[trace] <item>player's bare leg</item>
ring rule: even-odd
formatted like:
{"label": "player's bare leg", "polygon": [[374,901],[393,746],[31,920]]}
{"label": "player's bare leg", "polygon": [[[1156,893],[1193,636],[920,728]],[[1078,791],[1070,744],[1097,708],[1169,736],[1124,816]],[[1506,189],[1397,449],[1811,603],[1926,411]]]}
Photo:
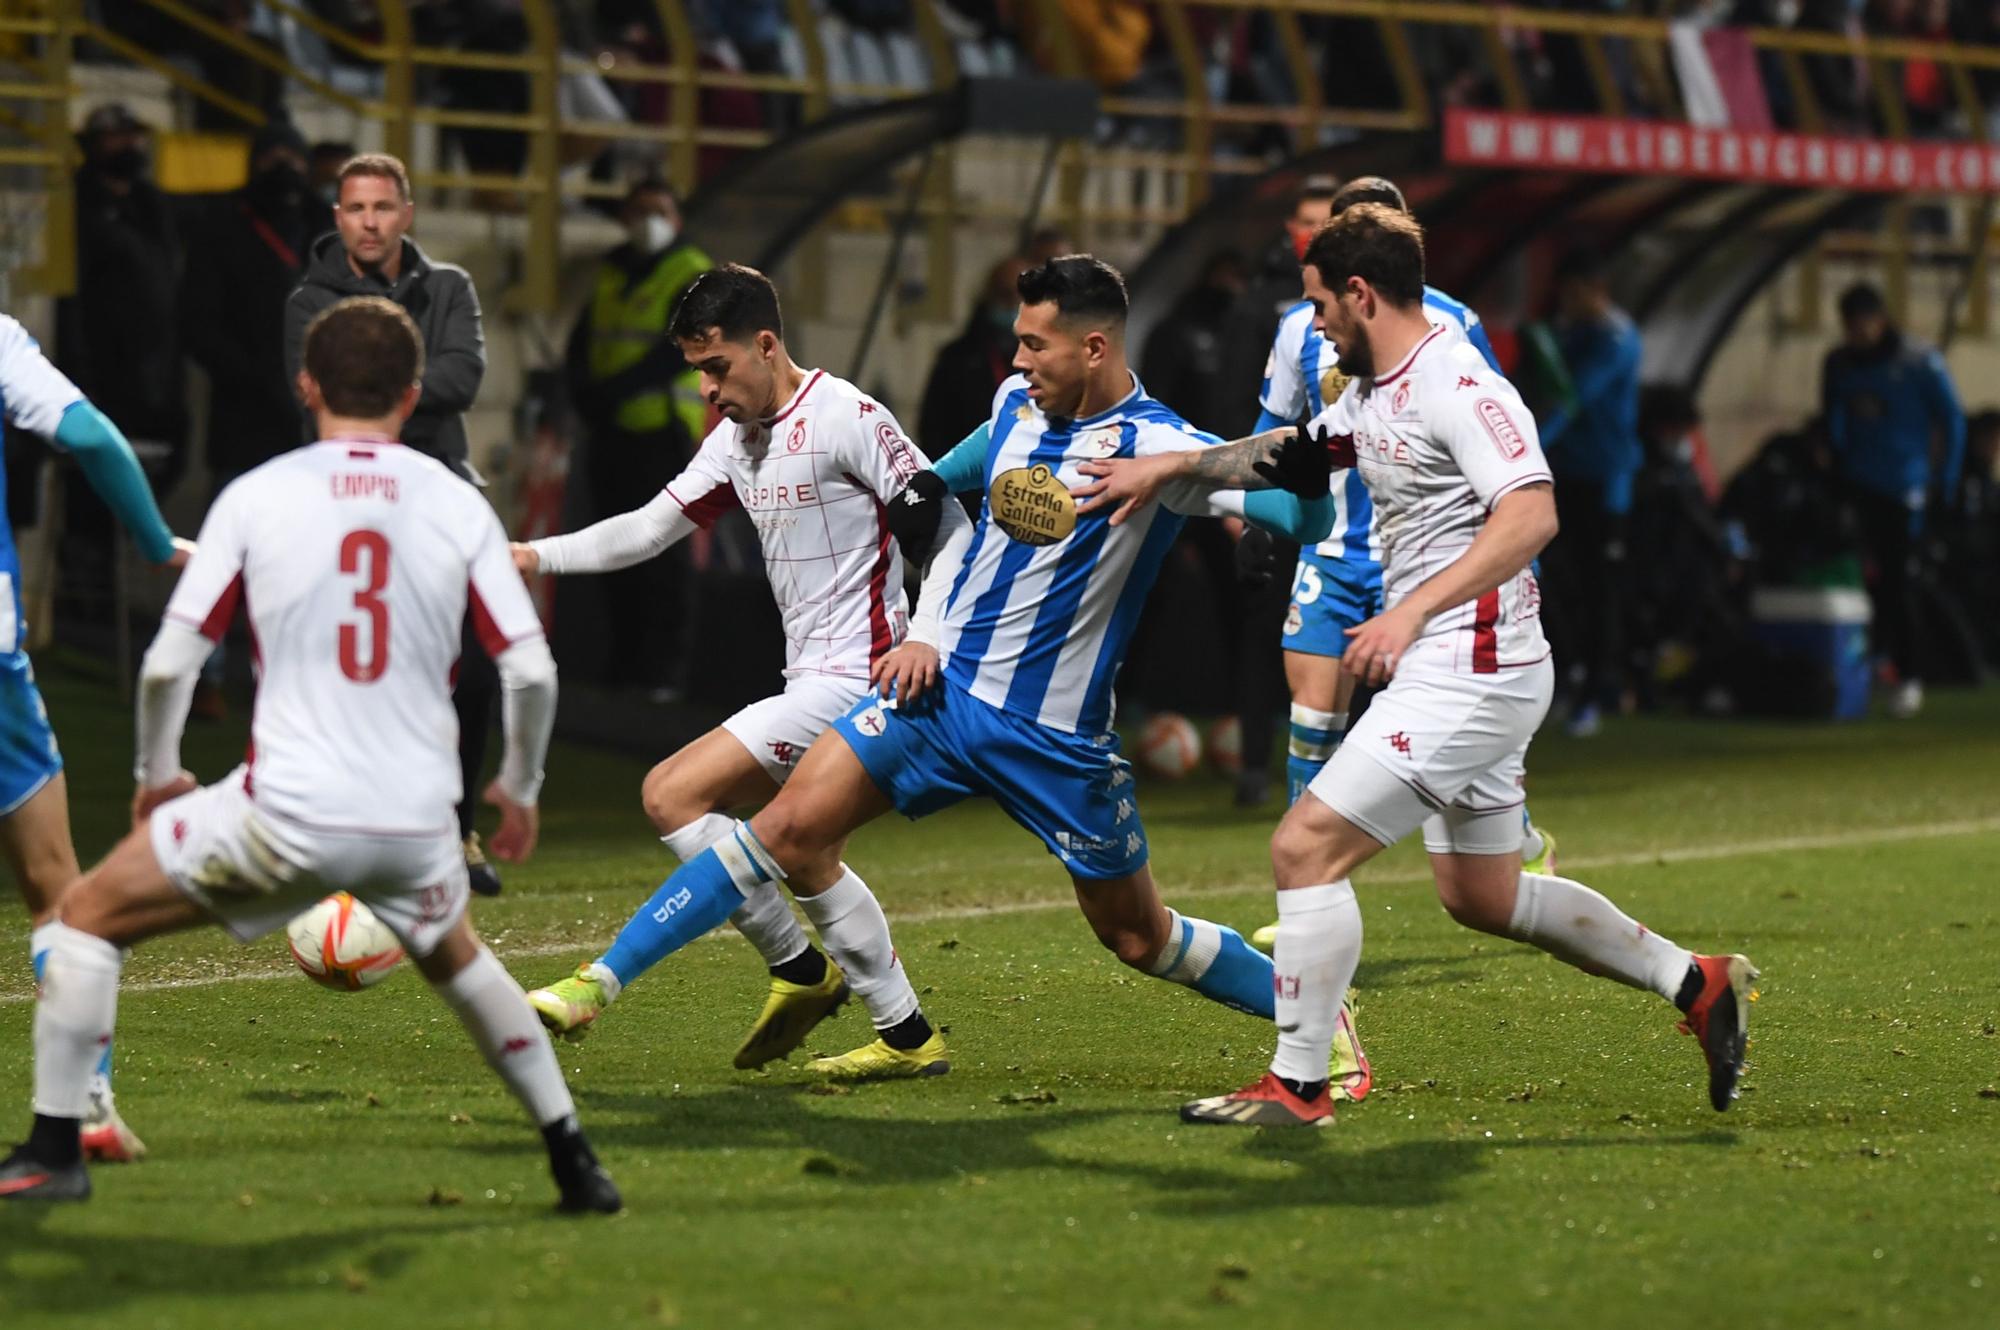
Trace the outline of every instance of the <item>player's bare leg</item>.
{"label": "player's bare leg", "polygon": [[[765,1004],[733,1058],[737,1068],[749,1069],[788,1056],[818,1024],[843,1006],[850,992],[843,976],[807,938],[781,889],[770,884],[751,892],[729,920],[760,952],[770,976]],[[665,845],[684,863],[730,834],[736,825],[728,810],[769,800],[780,787],[737,735],[718,727],[652,768],[642,786],[642,804]]]}
{"label": "player's bare leg", "polygon": [[[70,829],[65,775],[58,771],[41,789],[0,822],[0,855],[4,857],[31,915],[30,958],[35,974],[40,975],[58,894],[81,875]],[[113,1048],[107,1043],[93,1074],[83,1136],[85,1157],[97,1162],[130,1162],[143,1158],[147,1149],[118,1113],[112,1091]]]}
{"label": "player's bare leg", "polygon": [[[846,975],[807,942],[776,880],[758,883],[741,895],[730,917],[763,953],[773,978],[767,1002],[735,1058],[736,1066],[749,1068],[788,1054],[849,996]],[[642,785],[642,804],[666,846],[687,865],[718,844],[730,841],[743,826],[725,810],[775,797],[780,788],[737,736],[716,728],[651,769]],[[640,907],[607,953],[578,967],[575,973],[527,995],[549,1029],[577,1037],[654,961],[646,959],[667,934],[678,905],[657,898]],[[839,845],[830,850],[837,865]]]}
{"label": "player's bare leg", "polygon": [[927,1020],[891,938],[886,917],[873,893],[841,856],[850,834],[892,807],[838,731],[830,731],[813,744],[780,795],[750,819],[751,838],[785,869],[785,878],[828,951],[866,1007],[877,1034],[872,1042],[838,1056],[815,1058],[808,1070],[833,1079],[854,1080],[939,1075],[950,1071],[945,1044]]}
{"label": "player's bare leg", "polygon": [[573,1103],[548,1036],[515,979],[473,932],[469,918],[463,914],[430,953],[412,961],[460,1020],[488,1062],[540,1128],[559,1193],[558,1207],[564,1211],[614,1213],[623,1207],[621,1197],[578,1126]]}
{"label": "player's bare leg", "polygon": [[127,835],[106,859],[59,894],[57,917],[43,926],[39,994],[34,1021],[34,1120],[29,1139],[0,1163],[0,1198],[82,1200],[90,1195],[89,1178],[83,1164],[82,1128],[89,1107],[92,1072],[112,1038],[123,949],[153,936],[197,926],[206,916],[173,886],[157,862],[144,826]]}
{"label": "player's bare leg", "polygon": [[1522,871],[1519,855],[1432,854],[1432,864],[1441,902],[1452,917],[1467,927],[1534,945],[1583,971],[1660,995],[1684,1013],[1683,1029],[1700,1040],[1709,1068],[1710,1104],[1718,1111],[1726,1110],[1734,1096],[1747,1044],[1748,1005],[1757,971],[1743,956],[1694,954],[1640,924],[1595,890],[1563,877]]}
{"label": "player's bare leg", "polygon": [[1211,1000],[1252,1015],[1271,1016],[1271,967],[1267,958],[1250,947],[1234,929],[1203,919],[1184,915],[1164,904],[1149,866],[1112,880],[1071,876],[1080,909],[1101,943],[1125,964],[1141,972],[1187,986]]}
{"label": "player's bare leg", "polygon": [[1361,950],[1362,920],[1348,876],[1385,847],[1307,791],[1287,812],[1273,838],[1271,852],[1280,914],[1273,949],[1277,1049],[1267,1075],[1235,1092],[1186,1104],[1181,1115],[1186,1121],[1251,1125],[1330,1125],[1334,1112],[1331,1066],[1334,1043]]}

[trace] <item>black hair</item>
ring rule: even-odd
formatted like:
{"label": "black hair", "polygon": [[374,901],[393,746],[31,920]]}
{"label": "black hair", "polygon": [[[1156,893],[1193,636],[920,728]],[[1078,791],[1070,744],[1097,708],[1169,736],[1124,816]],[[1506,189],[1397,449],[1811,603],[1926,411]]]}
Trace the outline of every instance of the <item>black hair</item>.
{"label": "black hair", "polygon": [[1350,277],[1361,277],[1390,303],[1404,308],[1422,303],[1424,291],[1425,261],[1422,226],[1409,214],[1378,203],[1359,203],[1336,215],[1314,233],[1301,262],[1318,269],[1322,285],[1338,293]]}
{"label": "black hair", "polygon": [[649,195],[663,194],[678,203],[678,196],[671,183],[665,177],[655,174],[651,174],[636,180],[630,185],[621,201],[621,208],[628,207],[641,198]]}
{"label": "black hair", "polygon": [[700,340],[713,327],[725,341],[747,343],[764,330],[783,340],[782,317],[776,288],[763,273],[744,265],[729,263],[700,274],[688,285],[675,308],[668,327],[669,335],[680,340]]}
{"label": "black hair", "polygon": [[1023,304],[1054,303],[1064,319],[1076,319],[1122,329],[1129,311],[1129,296],[1122,275],[1110,265],[1090,255],[1070,255],[1053,258],[1022,273],[1016,283]]}
{"label": "black hair", "polygon": [[1314,174],[1307,177],[1302,181],[1296,201],[1301,203],[1319,200],[1333,200],[1339,192],[1339,185],[1336,177],[1328,174]]}
{"label": "black hair", "polygon": [[422,379],[424,364],[423,340],[412,318],[401,306],[380,297],[346,297],[317,314],[306,327],[302,349],[302,366],[317,384],[327,409],[337,415],[357,419],[378,419],[394,411],[403,394]]}
{"label": "black hair", "polygon": [[1844,320],[1885,313],[1887,309],[1886,301],[1881,291],[1871,283],[1863,281],[1851,285],[1840,296],[1838,306],[1840,317]]}
{"label": "black hair", "polygon": [[1332,213],[1337,216],[1348,208],[1363,203],[1377,203],[1401,212],[1409,212],[1406,199],[1399,187],[1387,179],[1379,176],[1363,176],[1351,180],[1332,196]]}

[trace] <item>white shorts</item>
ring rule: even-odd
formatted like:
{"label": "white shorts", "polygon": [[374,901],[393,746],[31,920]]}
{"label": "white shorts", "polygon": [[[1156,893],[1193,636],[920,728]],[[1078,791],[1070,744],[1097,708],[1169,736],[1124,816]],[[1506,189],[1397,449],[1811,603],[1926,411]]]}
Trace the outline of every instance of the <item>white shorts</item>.
{"label": "white shorts", "polygon": [[807,749],[871,688],[868,680],[822,675],[804,675],[789,679],[783,692],[746,706],[725,720],[720,727],[739,740],[777,784],[783,785]]}
{"label": "white shorts", "polygon": [[1526,752],[1550,705],[1555,670],[1550,660],[1493,674],[1472,675],[1426,665],[1412,650],[1385,691],[1377,695],[1308,788],[1316,798],[1382,843],[1392,845],[1420,827],[1431,853],[1504,854],[1521,846]]}
{"label": "white shorts", "polygon": [[241,768],[225,780],[173,800],[153,811],[149,826],[154,855],[174,886],[211,914],[237,939],[248,942],[280,927],[330,893],[344,889],[363,901],[399,937],[408,955],[428,956],[464,913],[470,895],[462,846],[453,833],[364,833],[318,829],[282,819],[256,807],[244,789]]}

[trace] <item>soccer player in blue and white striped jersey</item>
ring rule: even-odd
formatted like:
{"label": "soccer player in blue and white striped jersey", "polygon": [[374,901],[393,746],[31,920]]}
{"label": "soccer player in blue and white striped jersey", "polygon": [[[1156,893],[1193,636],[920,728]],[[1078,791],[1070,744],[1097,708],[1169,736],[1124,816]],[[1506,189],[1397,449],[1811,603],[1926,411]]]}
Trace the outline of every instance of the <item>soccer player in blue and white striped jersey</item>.
{"label": "soccer player in blue and white striped jersey", "polygon": [[[958,568],[935,644],[912,637],[875,667],[877,687],[812,746],[781,793],[731,839],[687,862],[660,890],[677,933],[690,940],[723,920],[763,883],[777,880],[892,808],[918,818],[970,797],[989,796],[1063,863],[1097,937],[1127,964],[1250,1013],[1273,1013],[1272,965],[1233,930],[1165,907],[1151,875],[1132,771],[1112,730],[1113,684],[1144,600],[1187,513],[1243,516],[1307,543],[1324,537],[1330,516],[1325,450],[1300,439],[1274,449],[1266,461],[1306,493],[1306,500],[1280,490],[1178,495],[1115,513],[1089,504],[1091,461],[1207,448],[1216,443],[1146,393],[1128,366],[1124,343],[1127,298],[1123,280],[1108,264],[1074,254],[1050,260],[1021,275],[1015,369],[993,401],[984,474],[986,497],[975,528],[949,533],[935,559]],[[910,1054],[880,1040],[813,1067],[840,1079],[926,1074]]]}

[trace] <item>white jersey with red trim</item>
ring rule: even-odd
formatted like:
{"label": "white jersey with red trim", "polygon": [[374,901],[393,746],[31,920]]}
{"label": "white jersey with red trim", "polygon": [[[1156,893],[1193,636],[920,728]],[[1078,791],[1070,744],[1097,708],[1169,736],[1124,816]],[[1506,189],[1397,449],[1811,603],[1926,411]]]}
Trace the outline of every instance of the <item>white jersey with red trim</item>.
{"label": "white jersey with red trim", "polygon": [[[1390,607],[1463,555],[1483,528],[1491,509],[1504,495],[1532,483],[1553,483],[1532,416],[1510,382],[1494,371],[1474,346],[1435,328],[1398,367],[1372,380],[1351,379],[1339,398],[1313,422],[1337,437],[1351,436],[1362,476],[1375,502],[1377,535],[1383,549],[1384,595]],[[1549,654],[1539,617],[1540,591],[1531,569],[1525,568],[1495,590],[1433,618],[1420,639],[1435,646],[1451,669],[1482,674],[1534,663]]]}
{"label": "white jersey with red trim", "polygon": [[334,440],[309,445],[264,463],[227,486],[208,512],[195,553],[178,581],[164,616],[219,641],[241,600],[252,632],[258,679],[245,784],[258,807],[309,827],[401,834],[455,833],[454,808],[462,796],[457,721],[450,697],[467,609],[491,655],[543,632],[496,515],[479,492],[429,457],[388,441]]}
{"label": "white jersey with red trim", "polygon": [[787,640],[787,678],[813,674],[865,679],[874,660],[901,642],[909,626],[902,558],[885,522],[884,507],[924,465],[891,413],[852,384],[820,370],[809,370],[799,389],[773,418],[750,425],[723,421],[711,432],[685,470],[666,489],[691,519],[705,528],[730,508],[742,507],[754,523]]}

